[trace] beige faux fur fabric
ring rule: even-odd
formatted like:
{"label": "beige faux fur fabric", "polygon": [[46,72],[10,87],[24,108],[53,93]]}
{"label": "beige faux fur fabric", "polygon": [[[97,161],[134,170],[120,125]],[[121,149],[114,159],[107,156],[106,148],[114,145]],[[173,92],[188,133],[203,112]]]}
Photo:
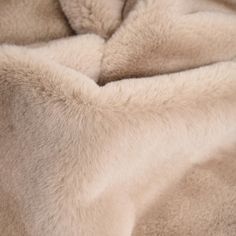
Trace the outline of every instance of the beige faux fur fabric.
{"label": "beige faux fur fabric", "polygon": [[[172,1],[138,0],[114,0],[110,1],[84,0],[37,1],[27,5],[27,1],[1,1],[0,18],[7,22],[0,36],[3,43],[0,47],[0,236],[172,236],[226,236],[235,236],[236,230],[236,62],[236,54],[235,1],[225,0]],[[17,20],[6,21],[15,11]],[[52,12],[45,15],[45,6],[51,6]],[[77,34],[71,37],[72,31],[70,25]],[[156,75],[151,78],[144,75]],[[9,43],[26,45],[17,46]]]}
{"label": "beige faux fur fabric", "polygon": [[47,41],[58,38],[69,36],[73,32],[65,18],[59,4],[57,0],[0,0],[0,43],[6,43],[27,44],[42,41]]}
{"label": "beige faux fur fabric", "polygon": [[104,41],[101,37],[94,35],[90,34],[88,35],[76,36],[65,39],[54,40],[48,43],[42,44],[43,43],[30,45],[31,51],[35,53],[38,56],[49,58],[54,61],[60,64],[80,72],[97,82],[99,78],[101,69],[101,63],[103,54],[104,46]]}
{"label": "beige faux fur fabric", "polygon": [[[24,231],[31,235],[131,235],[135,221],[156,197],[164,193],[166,188],[182,177],[189,168],[207,161],[219,151],[230,148],[235,142],[236,66],[234,62],[221,64],[192,71],[157,78],[125,81],[108,85],[102,88],[78,72],[36,56],[26,49],[13,47],[3,47],[1,51],[0,71],[1,77],[1,141],[0,151],[1,155],[0,170],[2,207],[1,216],[2,235],[6,235],[20,224],[22,232],[17,230],[18,235],[24,235]],[[227,230],[228,220],[220,230]],[[191,78],[191,86],[188,85]]]}
{"label": "beige faux fur fabric", "polygon": [[61,0],[63,8],[73,28],[79,33],[90,32],[96,33],[105,38],[112,36],[108,41],[105,49],[101,71],[100,82],[102,84],[123,78],[148,76],[179,71],[193,68],[219,61],[231,59],[235,57],[236,45],[236,5],[235,1],[227,0],[148,0],[114,0],[110,1],[82,0],[72,0],[74,1]]}
{"label": "beige faux fur fabric", "polygon": [[109,37],[116,29],[119,25],[121,21],[122,17],[122,13],[123,7],[125,0],[101,0],[97,1],[91,0],[59,0],[64,11],[68,17],[70,23],[75,31],[79,33],[89,33],[93,32],[105,38]]}
{"label": "beige faux fur fabric", "polygon": [[136,4],[126,18],[124,23],[108,42],[105,50],[101,76],[101,82],[105,83],[109,81],[130,77],[140,77],[179,71],[197,67],[215,62],[232,58],[235,56],[236,46],[236,4],[226,4],[222,1],[194,0],[139,0]]}
{"label": "beige faux fur fabric", "polygon": [[235,196],[236,190],[236,176],[235,172],[236,166],[236,158],[235,146],[227,151],[219,152],[212,160],[205,163],[191,168],[179,182],[171,187],[152,205],[139,221],[133,235],[138,236],[148,235],[152,236],[157,235],[202,235],[206,236],[223,235],[235,235],[236,229],[235,219],[236,219],[236,200]]}

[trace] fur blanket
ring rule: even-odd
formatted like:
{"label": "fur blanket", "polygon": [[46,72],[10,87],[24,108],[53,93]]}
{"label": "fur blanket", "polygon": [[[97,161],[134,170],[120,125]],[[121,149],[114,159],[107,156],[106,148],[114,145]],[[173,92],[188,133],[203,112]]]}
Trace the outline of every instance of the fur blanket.
{"label": "fur blanket", "polygon": [[0,101],[0,236],[155,236],[190,235],[219,236],[236,234],[236,34],[236,0],[60,0],[10,1],[0,0]]}

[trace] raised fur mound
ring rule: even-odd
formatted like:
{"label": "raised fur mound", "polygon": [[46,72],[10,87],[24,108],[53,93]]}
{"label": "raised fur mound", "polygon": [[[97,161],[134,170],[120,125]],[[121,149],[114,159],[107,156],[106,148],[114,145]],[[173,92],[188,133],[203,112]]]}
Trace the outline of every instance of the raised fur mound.
{"label": "raised fur mound", "polygon": [[[235,2],[228,0],[171,1],[137,0],[120,0],[104,1],[89,0],[57,1],[52,0],[36,1],[32,5],[24,1],[0,1],[0,18],[5,20],[6,24],[0,24],[0,41],[4,43],[25,44],[25,46],[5,45],[0,46],[0,232],[2,236],[103,236],[208,235],[236,235],[236,150],[236,63],[233,59],[236,55],[236,27]],[[78,36],[67,37],[74,31]],[[114,80],[121,80],[113,83],[107,83]],[[156,75],[148,78],[144,75]],[[106,84],[102,88],[97,84]]]}

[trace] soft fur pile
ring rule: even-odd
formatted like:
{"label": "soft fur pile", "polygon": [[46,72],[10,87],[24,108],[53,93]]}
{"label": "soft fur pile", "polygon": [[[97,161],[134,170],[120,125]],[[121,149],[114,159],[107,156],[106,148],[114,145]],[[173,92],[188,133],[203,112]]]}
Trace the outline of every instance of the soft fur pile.
{"label": "soft fur pile", "polygon": [[0,107],[0,236],[154,236],[158,235],[207,236],[236,235],[236,60],[236,2],[231,0],[60,0],[10,1],[0,0]]}

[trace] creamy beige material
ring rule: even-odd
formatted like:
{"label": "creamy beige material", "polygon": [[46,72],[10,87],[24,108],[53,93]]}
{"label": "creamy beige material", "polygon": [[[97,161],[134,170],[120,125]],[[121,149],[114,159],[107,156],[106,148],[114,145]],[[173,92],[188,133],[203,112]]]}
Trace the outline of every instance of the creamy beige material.
{"label": "creamy beige material", "polygon": [[105,83],[109,81],[130,77],[139,77],[174,72],[193,68],[219,61],[226,60],[235,56],[236,46],[236,1],[233,5],[224,3],[224,1],[214,0],[146,0],[138,0],[136,4],[129,13],[124,22],[108,42],[105,50],[100,83]]}
{"label": "creamy beige material", "polygon": [[40,41],[47,41],[53,39],[64,37],[71,35],[73,31],[71,29],[63,14],[59,4],[57,0],[0,0],[0,43],[8,43],[27,44]]}
{"label": "creamy beige material", "polygon": [[91,79],[97,82],[99,78],[101,69],[101,64],[104,48],[104,40],[100,37],[96,35],[90,34],[84,35],[71,37],[64,39],[54,40],[48,43],[34,44],[29,46],[36,55],[41,57],[50,59],[60,64],[80,72],[86,75]]}
{"label": "creamy beige material", "polygon": [[109,37],[116,29],[119,25],[121,21],[122,17],[122,11],[125,0],[66,0],[59,0],[63,9],[66,14],[73,29],[78,33],[95,33],[105,38]]}
{"label": "creamy beige material", "polygon": [[[6,43],[0,46],[0,236],[202,236],[236,236],[236,62],[235,1],[221,0],[158,1],[154,0],[103,1],[87,0],[60,1],[44,0],[34,6],[23,1],[0,1],[0,18],[9,23],[2,28],[0,20],[0,41]],[[6,21],[15,11],[18,21]],[[45,6],[51,6],[52,12],[45,17]],[[73,37],[69,24],[78,34]],[[9,45],[9,43],[22,44],[26,46]],[[156,75],[151,78],[144,75]],[[31,14],[25,15],[26,9]],[[36,18],[43,20],[36,23]]]}

